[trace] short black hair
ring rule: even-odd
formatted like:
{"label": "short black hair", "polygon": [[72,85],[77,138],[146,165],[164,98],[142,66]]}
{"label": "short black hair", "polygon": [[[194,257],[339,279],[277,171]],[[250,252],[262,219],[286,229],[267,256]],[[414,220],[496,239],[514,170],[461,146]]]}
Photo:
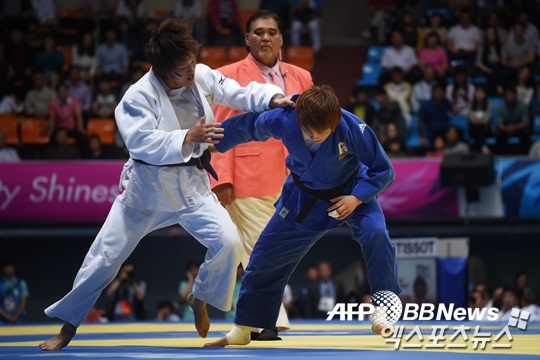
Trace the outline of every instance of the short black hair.
{"label": "short black hair", "polygon": [[152,67],[154,72],[160,76],[163,80],[168,80],[174,72],[192,56],[198,55],[200,44],[192,37],[192,28],[188,23],[180,19],[174,18],[168,18],[161,22],[158,27],[154,30],[149,41],[144,48],[145,54]]}
{"label": "short black hair", "polygon": [[282,27],[283,25],[280,17],[275,13],[271,11],[264,9],[262,9],[257,11],[251,16],[250,16],[246,23],[246,32],[249,33],[253,22],[260,18],[271,18],[276,21],[280,33],[282,33]]}

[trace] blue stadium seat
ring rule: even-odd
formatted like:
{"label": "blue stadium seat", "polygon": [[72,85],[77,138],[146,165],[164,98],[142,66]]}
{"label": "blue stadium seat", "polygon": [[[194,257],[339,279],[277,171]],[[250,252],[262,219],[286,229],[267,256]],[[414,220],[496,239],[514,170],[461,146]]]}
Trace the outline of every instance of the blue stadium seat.
{"label": "blue stadium seat", "polygon": [[381,60],[384,50],[388,47],[386,46],[370,46],[367,51],[367,62],[373,64],[379,64]]}
{"label": "blue stadium seat", "polygon": [[535,115],[533,119],[533,123],[532,130],[533,134],[540,134],[540,115]]}
{"label": "blue stadium seat", "polygon": [[382,66],[379,64],[373,64],[365,63],[362,68],[362,77],[357,83],[357,85],[362,86],[377,86],[379,77],[383,70]]}
{"label": "blue stadium seat", "polygon": [[412,149],[419,148],[420,146],[420,138],[418,130],[418,126],[419,120],[417,115],[412,115],[411,120],[411,127],[408,133],[408,135],[406,139],[406,144],[407,148]]}
{"label": "blue stadium seat", "polygon": [[451,124],[457,127],[462,131],[464,138],[464,139],[467,143],[469,139],[468,126],[468,121],[466,117],[461,115],[452,115],[450,121]]}
{"label": "blue stadium seat", "polygon": [[497,119],[498,109],[500,105],[500,104],[504,102],[504,98],[500,97],[489,97],[488,100],[491,105],[492,109],[492,117],[491,121],[493,126],[496,127],[497,123]]}
{"label": "blue stadium seat", "polygon": [[444,20],[448,21],[451,17],[452,15],[450,11],[446,8],[435,7],[433,8],[426,8],[426,10],[424,12],[426,16],[427,17],[431,17],[433,14],[438,13],[442,16]]}

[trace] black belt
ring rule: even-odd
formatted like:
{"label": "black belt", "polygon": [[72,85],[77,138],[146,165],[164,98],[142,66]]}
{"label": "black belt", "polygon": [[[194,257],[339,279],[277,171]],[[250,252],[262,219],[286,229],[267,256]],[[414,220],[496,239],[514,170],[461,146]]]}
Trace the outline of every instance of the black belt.
{"label": "black belt", "polygon": [[312,195],[312,197],[304,206],[295,218],[295,222],[301,224],[309,212],[315,204],[317,200],[323,200],[329,202],[333,199],[342,195],[347,186],[352,183],[359,171],[359,166],[348,179],[342,184],[334,188],[322,190],[317,190],[306,187],[300,180],[300,177],[296,174],[291,172],[292,177],[294,182],[297,187],[308,194]]}
{"label": "black belt", "polygon": [[191,158],[188,162],[182,163],[171,164],[161,165],[156,165],[148,163],[142,160],[137,159],[133,159],[133,161],[138,163],[147,165],[164,167],[175,166],[195,166],[200,169],[205,169],[217,182],[218,176],[216,172],[211,165],[210,161],[211,157],[210,151],[207,148],[200,157],[196,158]]}

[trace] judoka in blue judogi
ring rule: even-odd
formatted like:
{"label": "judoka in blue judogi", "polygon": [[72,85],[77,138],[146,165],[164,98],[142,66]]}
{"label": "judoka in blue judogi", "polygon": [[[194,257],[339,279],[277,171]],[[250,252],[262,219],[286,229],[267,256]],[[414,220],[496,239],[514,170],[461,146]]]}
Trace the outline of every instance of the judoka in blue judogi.
{"label": "judoka in blue judogi", "polygon": [[239,144],[251,141],[265,141],[271,137],[282,140],[289,152],[286,162],[291,173],[285,181],[281,196],[275,205],[276,211],[257,242],[244,275],[238,301],[234,328],[226,337],[204,346],[220,346],[249,343],[249,328],[275,328],[284,288],[296,266],[314,243],[329,231],[345,222],[351,227],[353,239],[359,242],[367,265],[368,279],[372,293],[382,290],[388,290],[398,294],[402,291],[398,282],[395,248],[390,240],[381,208],[376,196],[393,183],[394,172],[390,162],[372,130],[361,120],[354,115],[340,108],[337,97],[329,86],[312,87],[296,99],[296,108],[290,107],[270,111],[259,114],[244,114],[233,117],[222,123],[225,136],[215,147],[218,151],[224,152]]}

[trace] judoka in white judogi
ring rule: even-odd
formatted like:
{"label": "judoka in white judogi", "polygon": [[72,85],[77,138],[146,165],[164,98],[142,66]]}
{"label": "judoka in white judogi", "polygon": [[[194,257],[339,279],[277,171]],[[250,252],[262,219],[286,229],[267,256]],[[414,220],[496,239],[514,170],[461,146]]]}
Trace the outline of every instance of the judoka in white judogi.
{"label": "judoka in white judogi", "polygon": [[[228,214],[211,191],[207,172],[194,166],[173,166],[201,156],[207,148],[207,144],[190,144],[182,146],[188,130],[204,115],[208,124],[214,122],[211,106],[213,102],[244,111],[260,112],[268,109],[272,97],[283,92],[277,86],[252,82],[246,88],[199,63],[196,67],[194,85],[171,90],[151,70],[128,90],[115,111],[118,128],[132,158],[125,164],[121,178],[121,186],[125,189],[116,199],[104,224],[87,254],[74,282],[72,290],[63,298],[45,310],[48,317],[55,317],[78,327],[103,290],[115,277],[120,267],[143,237],[154,230],[178,223],[208,249],[205,259],[193,287],[193,296],[223,311],[230,310],[237,268],[241,260],[242,254],[238,233]],[[134,162],[134,158],[144,163]]]}

